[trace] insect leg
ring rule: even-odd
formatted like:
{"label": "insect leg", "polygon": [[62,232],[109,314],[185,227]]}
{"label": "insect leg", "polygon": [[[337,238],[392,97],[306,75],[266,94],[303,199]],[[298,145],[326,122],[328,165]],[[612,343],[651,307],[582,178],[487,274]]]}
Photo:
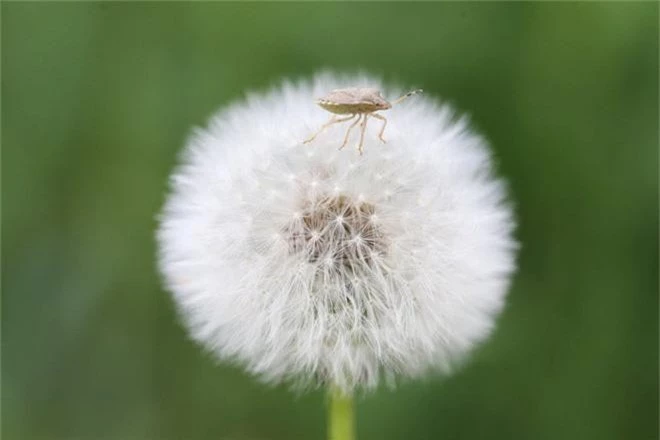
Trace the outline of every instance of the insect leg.
{"label": "insect leg", "polygon": [[323,125],[321,127],[316,133],[302,143],[306,144],[311,142],[320,134],[326,129],[333,124],[345,121],[352,119],[354,115],[344,118],[337,118],[337,117],[333,115],[329,121]]}
{"label": "insect leg", "polygon": [[361,132],[359,145],[358,146],[359,154],[362,155],[363,153],[363,147],[364,137],[366,129],[368,117],[371,114],[365,113],[364,115],[364,119],[363,119]]}
{"label": "insect leg", "polygon": [[357,116],[357,119],[351,124],[346,133],[342,144],[339,148],[340,150],[345,147],[348,141],[351,130],[360,122],[361,118],[362,115],[358,114],[351,116],[351,118]]}
{"label": "insect leg", "polygon": [[387,124],[387,119],[383,116],[379,114],[374,113],[370,115],[372,116],[383,121],[383,124],[378,136],[380,140],[384,143],[386,143],[386,141],[383,137],[383,135],[385,128]]}

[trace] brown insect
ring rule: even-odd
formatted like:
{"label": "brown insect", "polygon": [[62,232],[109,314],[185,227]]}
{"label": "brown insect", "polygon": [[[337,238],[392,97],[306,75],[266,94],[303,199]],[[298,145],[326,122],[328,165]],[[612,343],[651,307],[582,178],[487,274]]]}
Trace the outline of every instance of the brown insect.
{"label": "brown insect", "polygon": [[[312,136],[302,143],[306,144],[311,142],[328,127],[337,123],[354,120],[347,130],[342,144],[339,149],[345,148],[351,131],[357,124],[361,123],[360,141],[357,147],[361,156],[363,152],[364,137],[368,118],[372,117],[384,121],[378,137],[385,144],[383,134],[388,121],[385,117],[374,112],[381,110],[387,110],[409,97],[422,92],[421,89],[411,91],[391,102],[387,101],[376,88],[346,88],[334,90],[324,97],[317,100],[317,104],[324,109],[334,114],[329,121],[325,124]],[[339,117],[335,115],[351,115],[346,117]]]}

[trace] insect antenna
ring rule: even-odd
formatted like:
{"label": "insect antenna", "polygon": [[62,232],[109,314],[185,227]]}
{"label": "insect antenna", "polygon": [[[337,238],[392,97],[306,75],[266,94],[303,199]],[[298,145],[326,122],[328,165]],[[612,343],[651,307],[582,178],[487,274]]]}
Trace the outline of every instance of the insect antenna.
{"label": "insect antenna", "polygon": [[409,97],[420,93],[424,91],[421,89],[417,89],[412,91],[411,91],[394,100],[394,101],[390,104],[395,105],[401,102]]}

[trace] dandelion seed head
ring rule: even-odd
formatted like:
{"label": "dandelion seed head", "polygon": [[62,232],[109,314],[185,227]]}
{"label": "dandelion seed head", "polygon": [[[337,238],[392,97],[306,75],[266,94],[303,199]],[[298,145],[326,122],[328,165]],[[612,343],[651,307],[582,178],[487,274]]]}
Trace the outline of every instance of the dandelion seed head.
{"label": "dandelion seed head", "polygon": [[379,87],[388,96],[398,96],[398,90],[389,91],[372,78],[320,75],[309,82],[288,83],[223,110],[191,137],[171,181],[171,190],[162,213],[158,235],[160,268],[190,334],[219,359],[235,362],[269,383],[289,382],[298,387],[332,385],[346,391],[369,389],[398,378],[416,378],[434,370],[447,372],[490,332],[501,309],[514,267],[515,242],[512,237],[514,224],[503,183],[493,176],[488,145],[448,108],[423,95],[388,110],[387,145],[377,139],[378,121],[372,121],[365,137],[365,153],[362,157],[348,147],[338,152],[347,127],[333,126],[308,146],[300,142],[321,125],[328,115],[314,105],[314,99],[332,89],[365,84]]}

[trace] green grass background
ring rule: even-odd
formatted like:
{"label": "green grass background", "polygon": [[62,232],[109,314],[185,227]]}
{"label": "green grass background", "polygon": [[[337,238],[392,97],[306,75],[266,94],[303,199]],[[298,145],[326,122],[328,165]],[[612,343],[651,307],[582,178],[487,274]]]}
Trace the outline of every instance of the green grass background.
{"label": "green grass background", "polygon": [[268,3],[2,3],[2,439],[41,439],[199,439],[230,440],[322,439],[324,435],[324,395],[320,391],[296,397],[285,389],[263,386],[235,367],[216,364],[187,338],[155,270],[154,218],[163,203],[167,177],[192,126],[204,124],[213,111],[253,89],[264,89],[284,77],[305,77],[323,67],[345,70],[364,69],[405,85],[418,86],[470,113],[476,127],[492,141],[500,172],[509,180],[519,219],[520,268],[496,332],[455,376],[407,383],[394,392],[384,389],[358,401],[359,440],[430,439],[641,440],[658,437],[658,3]]}

